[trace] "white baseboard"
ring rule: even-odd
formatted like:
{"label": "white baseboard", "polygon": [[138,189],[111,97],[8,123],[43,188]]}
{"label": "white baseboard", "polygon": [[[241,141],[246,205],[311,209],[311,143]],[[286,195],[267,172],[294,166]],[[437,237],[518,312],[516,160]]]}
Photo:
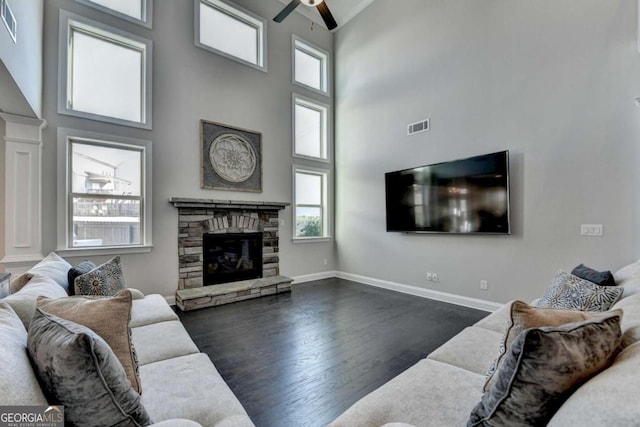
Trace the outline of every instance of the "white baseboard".
{"label": "white baseboard", "polygon": [[392,282],[344,272],[337,272],[336,277],[390,290],[439,301],[455,304],[461,306],[492,312],[499,308],[504,304],[442,292],[399,283]]}
{"label": "white baseboard", "polygon": [[325,271],[327,272],[322,272],[292,277],[293,281],[293,284],[302,283],[318,280],[338,277],[338,272],[334,271]]}

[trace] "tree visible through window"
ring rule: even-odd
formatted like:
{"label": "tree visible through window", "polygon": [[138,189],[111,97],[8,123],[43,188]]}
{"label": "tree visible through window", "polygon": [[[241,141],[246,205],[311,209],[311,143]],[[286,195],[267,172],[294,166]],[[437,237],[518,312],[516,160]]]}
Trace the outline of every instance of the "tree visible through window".
{"label": "tree visible through window", "polygon": [[312,171],[297,169],[295,173],[295,238],[302,238],[324,237],[327,235],[326,230],[326,204],[327,176],[326,172]]}

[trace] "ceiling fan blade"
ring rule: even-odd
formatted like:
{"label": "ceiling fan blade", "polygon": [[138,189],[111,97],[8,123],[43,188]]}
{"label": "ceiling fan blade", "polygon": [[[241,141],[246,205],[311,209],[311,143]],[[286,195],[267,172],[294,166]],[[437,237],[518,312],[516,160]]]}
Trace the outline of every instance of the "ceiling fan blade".
{"label": "ceiling fan blade", "polygon": [[273,20],[276,22],[282,22],[301,2],[301,0],[292,0]]}
{"label": "ceiling fan blade", "polygon": [[337,24],[328,7],[325,1],[316,6],[328,29],[331,30],[335,29],[337,26]]}

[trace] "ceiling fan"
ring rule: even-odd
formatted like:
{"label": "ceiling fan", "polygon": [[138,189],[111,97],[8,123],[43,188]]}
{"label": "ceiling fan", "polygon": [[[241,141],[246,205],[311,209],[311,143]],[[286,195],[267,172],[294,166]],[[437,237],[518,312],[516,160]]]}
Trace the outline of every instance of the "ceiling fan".
{"label": "ceiling fan", "polygon": [[334,30],[337,26],[337,24],[324,0],[292,0],[273,20],[276,22],[282,22],[296,7],[302,3],[308,6],[312,7],[316,7],[326,25],[329,30]]}

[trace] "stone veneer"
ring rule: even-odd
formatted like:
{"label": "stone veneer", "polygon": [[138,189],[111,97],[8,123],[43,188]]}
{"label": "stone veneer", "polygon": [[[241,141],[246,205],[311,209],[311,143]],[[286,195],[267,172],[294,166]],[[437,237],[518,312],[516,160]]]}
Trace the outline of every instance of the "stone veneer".
{"label": "stone veneer", "polygon": [[221,200],[177,198],[173,198],[169,200],[179,211],[178,240],[179,273],[178,290],[191,289],[203,287],[203,233],[224,234],[228,233],[263,232],[263,278],[279,276],[279,248],[278,244],[279,228],[278,212],[283,209],[290,203]]}

